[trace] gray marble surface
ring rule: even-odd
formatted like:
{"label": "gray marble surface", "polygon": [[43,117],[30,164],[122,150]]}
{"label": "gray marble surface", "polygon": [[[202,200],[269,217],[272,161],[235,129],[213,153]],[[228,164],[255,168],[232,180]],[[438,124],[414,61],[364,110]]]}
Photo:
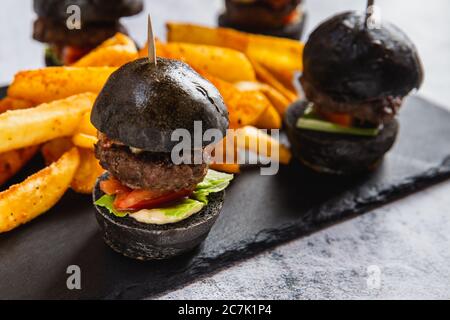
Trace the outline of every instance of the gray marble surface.
{"label": "gray marble surface", "polygon": [[[365,215],[333,226],[301,239],[296,240],[278,247],[159,297],[161,299],[271,299],[404,299],[450,299],[450,182],[445,182],[392,204],[380,208]],[[446,0],[421,1],[378,0],[383,17],[395,22],[406,31],[417,45],[423,59],[427,78],[419,94],[450,108],[450,92],[449,88],[450,72],[450,2]],[[0,84],[8,84],[17,70],[41,67],[43,46],[30,38],[32,19],[31,0],[2,0],[0,14]],[[222,6],[221,0],[148,0],[146,10],[152,13],[157,35],[164,39],[164,22],[168,20],[196,22],[210,25],[215,24],[215,16]],[[365,0],[310,0],[305,4],[309,13],[308,30],[312,29],[319,21],[334,13],[350,9],[364,9]],[[145,13],[135,18],[126,19],[125,23],[139,42],[143,42],[145,38]]]}

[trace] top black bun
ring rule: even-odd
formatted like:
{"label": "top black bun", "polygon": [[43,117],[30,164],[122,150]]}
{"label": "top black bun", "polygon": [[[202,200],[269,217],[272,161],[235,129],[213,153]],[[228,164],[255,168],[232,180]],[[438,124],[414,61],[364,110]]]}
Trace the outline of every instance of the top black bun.
{"label": "top black bun", "polygon": [[[113,73],[100,93],[94,105],[91,115],[91,120],[95,127],[111,139],[121,142],[129,146],[153,152],[170,152],[177,142],[171,140],[172,132],[176,129],[187,129],[193,138],[194,131],[194,121],[201,121],[203,133],[209,129],[219,129],[224,136],[229,124],[228,113],[219,91],[208,81],[201,76],[185,63],[179,61],[161,58],[157,59],[157,67],[150,65],[148,59],[144,58],[126,64]],[[203,141],[203,146],[212,143]]]}
{"label": "top black bun", "polygon": [[419,88],[423,80],[423,72],[422,65],[415,46],[412,42],[399,28],[388,22],[382,21],[380,28],[370,29],[365,26],[365,14],[354,12],[345,12],[329,19],[322,23],[310,36],[305,47],[303,60],[304,66],[302,81],[306,81],[317,91],[328,96],[334,101],[341,102],[357,103],[370,100],[380,100],[390,97],[404,97],[415,88]]}
{"label": "top black bun", "polygon": [[53,19],[54,20],[65,20],[68,18],[67,7],[71,5],[76,5],[80,7],[81,11],[81,17],[83,22],[94,22],[118,20],[119,18],[139,14],[143,9],[143,0],[76,0],[34,0],[34,10],[40,17]]}

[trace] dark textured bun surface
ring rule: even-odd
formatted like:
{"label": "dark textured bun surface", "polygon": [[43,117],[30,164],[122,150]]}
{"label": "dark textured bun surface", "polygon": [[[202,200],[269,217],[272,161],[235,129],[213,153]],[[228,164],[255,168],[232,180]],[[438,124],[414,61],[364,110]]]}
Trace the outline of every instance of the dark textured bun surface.
{"label": "dark textured bun surface", "polygon": [[95,22],[116,20],[122,17],[131,16],[140,13],[143,9],[143,0],[58,0],[34,0],[34,10],[40,17],[49,18],[56,20],[66,20],[69,16],[66,9],[71,5],[76,5],[80,7],[81,11],[81,18],[83,22]]}
{"label": "dark textured bun surface", "polygon": [[[219,215],[222,208],[225,195],[225,191],[211,194],[208,198],[209,202],[201,211],[182,221],[176,223],[163,225],[154,225],[141,223],[130,217],[119,218],[109,213],[107,209],[96,206],[96,218],[103,233],[103,237],[106,243],[114,250],[130,258],[141,260],[157,260],[170,258],[193,249],[201,243],[205,239]],[[109,173],[105,173],[97,182],[93,194],[94,202],[104,195],[99,186],[99,182],[108,178]]]}
{"label": "dark textured bun surface", "polygon": [[363,101],[381,99],[388,97],[404,97],[412,90],[420,87],[423,80],[423,71],[421,62],[415,46],[412,42],[399,28],[388,22],[382,21],[381,28],[370,29],[365,26],[365,17],[364,13],[346,12],[329,19],[322,23],[310,36],[305,46],[303,59],[304,69],[303,75],[304,79],[317,90],[327,95],[335,101],[355,103]]}
{"label": "dark textured bun surface", "polygon": [[393,119],[384,125],[379,134],[374,137],[365,137],[321,132],[297,128],[296,122],[304,113],[309,104],[307,101],[298,101],[288,108],[285,117],[285,123],[288,136],[294,156],[298,159],[305,165],[315,171],[323,173],[343,175],[353,175],[368,172],[376,168],[381,162],[386,152],[390,150],[394,144],[399,130],[399,125],[396,119]]}
{"label": "dark textured bun surface", "polygon": [[[119,141],[129,146],[153,152],[170,152],[178,142],[171,140],[172,132],[177,129],[186,129],[193,138],[195,121],[201,121],[203,133],[209,129],[219,129],[224,136],[229,125],[228,112],[217,88],[201,76],[185,63],[174,60],[158,58],[157,67],[151,65],[145,57],[125,65],[112,74],[95,102],[91,115],[91,120],[95,127],[111,139]],[[203,141],[203,147],[212,142]]]}

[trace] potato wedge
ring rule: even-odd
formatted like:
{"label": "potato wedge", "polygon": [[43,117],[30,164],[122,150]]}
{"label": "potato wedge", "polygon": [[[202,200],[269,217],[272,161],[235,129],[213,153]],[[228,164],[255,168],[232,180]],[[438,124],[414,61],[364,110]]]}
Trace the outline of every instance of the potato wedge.
{"label": "potato wedge", "polygon": [[44,213],[57,203],[69,187],[77,169],[79,164],[79,155],[77,149],[74,148],[62,156],[58,161],[29,177],[21,183],[12,186],[7,190],[0,193],[0,233],[6,232],[26,223]]}
{"label": "potato wedge", "polygon": [[29,101],[18,99],[13,98],[9,97],[4,97],[6,98],[0,99],[0,114],[10,110],[27,109],[33,107],[35,104]]}
{"label": "potato wedge", "polygon": [[91,122],[90,117],[90,111],[89,111],[84,114],[83,115],[79,125],[76,131],[77,133],[81,133],[93,136],[97,136],[97,130],[93,125]]}
{"label": "potato wedge", "polygon": [[[258,128],[250,126],[246,126],[237,130],[236,131],[237,139],[237,144],[238,148],[248,150],[265,157],[272,157],[274,161],[278,161],[283,164],[288,164],[292,157],[292,155],[289,149],[262,131],[257,129]],[[278,159],[273,158],[272,151],[271,152],[272,146],[279,150]],[[262,149],[259,149],[261,145]]]}
{"label": "potato wedge", "polygon": [[23,148],[18,150],[14,150],[4,153],[0,154],[0,185],[2,185],[6,182],[18,172],[19,172],[22,167],[35,155],[38,150],[38,146],[33,146],[31,147]]}
{"label": "potato wedge", "polygon": [[297,94],[287,88],[270,72],[263,66],[255,60],[251,59],[253,65],[258,79],[259,80],[271,86],[284,95],[287,100],[291,103],[298,99]]}
{"label": "potato wedge", "polygon": [[257,121],[256,120],[255,126],[262,129],[281,129],[282,124],[282,120],[281,117],[275,107],[271,105],[269,105],[266,109],[260,116]]}
{"label": "potato wedge", "polygon": [[78,168],[71,183],[71,187],[75,192],[85,194],[90,194],[94,188],[97,178],[104,173],[104,169],[101,167],[92,150],[78,148],[80,156],[80,163]]}
{"label": "potato wedge", "polygon": [[285,112],[290,105],[289,100],[278,91],[274,88],[267,84],[256,82],[240,82],[235,84],[238,89],[242,91],[253,91],[258,90],[265,94],[265,95],[276,109],[282,118]]}
{"label": "potato wedge", "polygon": [[66,98],[70,96],[86,92],[99,93],[109,77],[117,68],[111,67],[88,67],[84,68],[66,67],[53,67],[42,69],[18,72],[15,77],[13,82],[8,90],[8,96],[14,98],[26,100],[38,104],[45,103]]}
{"label": "potato wedge", "polygon": [[74,135],[72,139],[73,144],[78,147],[80,148],[93,150],[94,149],[94,145],[96,144],[98,140],[96,136],[94,136],[82,133],[77,133],[79,134]]}
{"label": "potato wedge", "polygon": [[183,23],[174,23],[172,22],[167,24],[167,36],[169,42],[182,42],[211,45],[231,48],[242,52],[259,63],[270,71],[280,77],[281,82],[288,84],[292,81],[294,73],[302,70],[302,58],[304,44],[298,41],[287,39],[246,33],[224,28],[215,28]]}
{"label": "potato wedge", "polygon": [[229,173],[236,174],[240,173],[240,165],[238,164],[224,164],[212,163],[209,165],[209,169],[210,168],[217,171]]}
{"label": "potato wedge", "polygon": [[85,93],[61,100],[55,101],[48,104],[43,104],[34,108],[29,109],[8,111],[0,115],[0,153],[12,150],[35,145],[60,137],[71,135],[75,132],[84,113],[91,109],[97,95],[90,93]]}
{"label": "potato wedge", "polygon": [[71,137],[63,137],[61,138],[57,138],[47,142],[43,144],[41,149],[41,153],[45,161],[46,165],[50,165],[52,163],[57,161],[63,154],[67,152],[74,147]]}
{"label": "potato wedge", "polygon": [[138,52],[135,44],[133,40],[125,35],[118,32],[114,37],[108,39],[95,49],[79,60],[72,65],[74,67],[119,67],[138,58]]}
{"label": "potato wedge", "polygon": [[[166,43],[168,44],[159,43],[157,46],[157,56],[173,59],[180,60],[187,63],[195,70],[201,70],[216,77],[229,82],[246,81],[253,81],[256,79],[255,72],[251,63],[243,53],[232,49],[207,45],[199,45],[184,43]],[[142,51],[143,57],[147,56],[147,50]]]}

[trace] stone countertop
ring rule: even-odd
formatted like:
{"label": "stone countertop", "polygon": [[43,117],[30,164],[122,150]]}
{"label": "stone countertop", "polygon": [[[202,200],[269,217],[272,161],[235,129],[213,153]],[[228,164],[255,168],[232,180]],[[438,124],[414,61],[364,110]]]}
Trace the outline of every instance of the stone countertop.
{"label": "stone countertop", "polygon": [[[159,297],[161,299],[380,299],[400,298],[423,299],[450,299],[450,202],[450,182],[445,182],[416,194],[358,217],[330,227],[309,236],[285,244]],[[423,59],[426,75],[426,79],[420,93],[430,99],[450,108],[450,91],[448,87],[450,76],[450,39],[447,32],[450,28],[450,2],[446,0],[435,0],[425,3],[421,0],[403,1],[378,0],[383,17],[394,22],[408,33],[417,46]],[[8,84],[17,70],[35,68],[42,65],[43,46],[30,38],[33,16],[30,1],[3,0],[0,12],[0,38],[2,42],[0,49],[0,84]],[[146,10],[152,14],[157,35],[164,39],[164,22],[168,20],[194,22],[211,25],[215,24],[216,15],[222,7],[222,0],[147,0]],[[352,9],[363,9],[367,1],[361,0],[336,1],[332,0],[310,0],[305,3],[308,13],[307,30],[311,30],[318,22],[335,13]],[[124,20],[131,33],[141,44],[145,39],[145,14]]]}

